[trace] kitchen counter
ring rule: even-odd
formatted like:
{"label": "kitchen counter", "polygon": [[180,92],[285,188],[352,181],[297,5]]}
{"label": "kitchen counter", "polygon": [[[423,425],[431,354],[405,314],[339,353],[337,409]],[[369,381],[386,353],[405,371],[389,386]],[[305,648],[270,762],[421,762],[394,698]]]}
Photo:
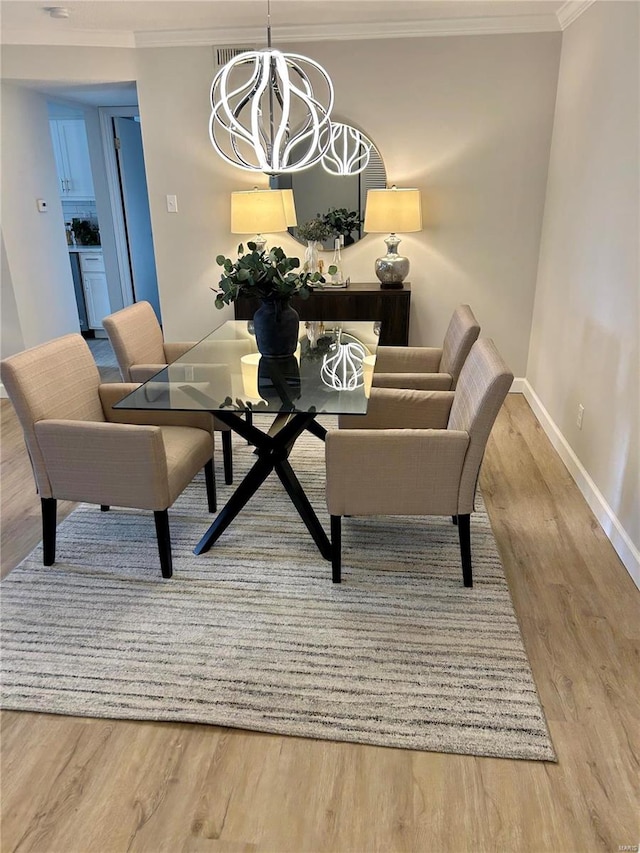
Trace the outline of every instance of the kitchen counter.
{"label": "kitchen counter", "polygon": [[83,252],[98,251],[102,251],[102,245],[68,245],[69,252]]}

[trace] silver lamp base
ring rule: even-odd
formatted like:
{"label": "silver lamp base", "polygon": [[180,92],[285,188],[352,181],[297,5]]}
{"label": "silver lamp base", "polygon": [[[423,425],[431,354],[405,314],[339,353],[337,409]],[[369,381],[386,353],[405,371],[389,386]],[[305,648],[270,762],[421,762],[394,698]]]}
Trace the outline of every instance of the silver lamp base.
{"label": "silver lamp base", "polygon": [[391,234],[385,240],[388,250],[386,255],[377,259],[375,263],[375,269],[376,275],[380,281],[382,289],[393,288],[402,288],[404,279],[406,278],[409,272],[410,264],[409,259],[397,253],[397,247],[401,241],[395,234]]}

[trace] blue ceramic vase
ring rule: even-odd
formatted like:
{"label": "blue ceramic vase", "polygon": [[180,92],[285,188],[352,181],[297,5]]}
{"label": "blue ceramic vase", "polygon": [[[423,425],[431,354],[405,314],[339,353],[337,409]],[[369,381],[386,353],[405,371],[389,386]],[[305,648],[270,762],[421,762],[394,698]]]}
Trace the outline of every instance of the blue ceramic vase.
{"label": "blue ceramic vase", "polygon": [[297,348],[299,332],[299,316],[296,310],[292,308],[288,299],[266,299],[255,313],[253,319],[257,346],[260,353],[264,356],[271,358],[284,358],[292,356]]}

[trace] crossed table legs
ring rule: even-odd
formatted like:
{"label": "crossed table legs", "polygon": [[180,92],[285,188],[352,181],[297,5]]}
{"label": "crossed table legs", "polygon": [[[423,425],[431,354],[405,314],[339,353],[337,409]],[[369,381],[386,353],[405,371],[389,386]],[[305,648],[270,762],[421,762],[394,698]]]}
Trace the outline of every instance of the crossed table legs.
{"label": "crossed table legs", "polygon": [[197,555],[209,550],[214,543],[239,513],[273,470],[275,470],[297,511],[304,522],[324,559],[331,560],[331,544],[288,460],[292,447],[299,436],[305,429],[322,439],[327,431],[316,422],[314,413],[302,413],[278,415],[268,433],[264,433],[232,412],[216,411],[216,417],[256,447],[257,460],[242,481],[195,548],[193,553]]}

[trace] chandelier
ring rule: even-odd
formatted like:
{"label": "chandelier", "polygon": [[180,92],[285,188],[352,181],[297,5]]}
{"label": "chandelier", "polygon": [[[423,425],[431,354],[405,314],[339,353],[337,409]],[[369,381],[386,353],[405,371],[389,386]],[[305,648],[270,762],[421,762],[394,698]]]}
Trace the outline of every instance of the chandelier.
{"label": "chandelier", "polygon": [[331,143],[330,116],[334,100],[333,85],[326,71],[315,61],[299,54],[283,53],[271,48],[270,6],[268,1],[267,20],[267,49],[244,52],[233,58],[216,74],[211,87],[211,114],[209,124],[209,134],[213,147],[222,158],[232,165],[245,170],[270,174],[299,171],[311,167],[320,160]]}
{"label": "chandelier", "polygon": [[323,142],[325,136],[329,136],[329,143],[321,159],[323,168],[329,173],[342,176],[359,174],[366,168],[369,163],[373,145],[367,137],[355,128],[343,123],[332,122],[328,128],[324,128],[322,132]]}

